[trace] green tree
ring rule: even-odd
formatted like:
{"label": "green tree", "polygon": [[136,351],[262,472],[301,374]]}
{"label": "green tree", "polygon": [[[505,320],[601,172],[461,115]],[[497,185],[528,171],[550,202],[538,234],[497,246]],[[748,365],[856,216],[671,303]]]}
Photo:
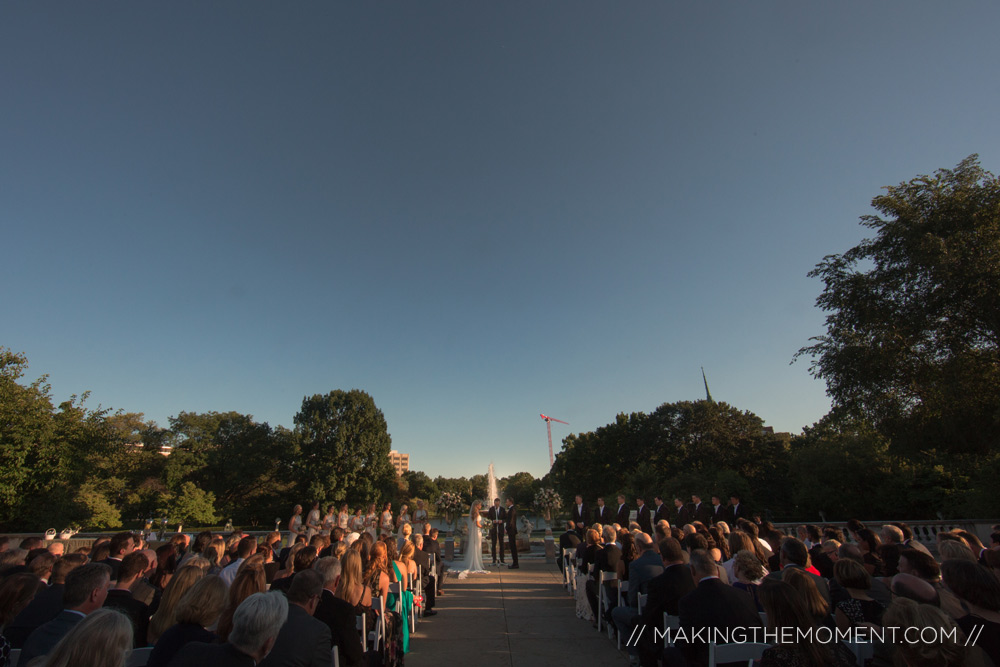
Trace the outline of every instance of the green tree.
{"label": "green tree", "polygon": [[975,154],[962,161],[954,170],[944,170],[890,187],[871,202],[878,215],[864,215],[860,221],[876,234],[843,254],[826,256],[809,275],[825,282],[816,304],[827,313],[825,333],[797,354],[812,357],[811,373],[824,380],[835,407],[871,424],[890,441],[890,449],[912,456],[933,448],[948,458],[947,463],[971,467],[976,457],[997,451],[1000,433],[1000,179],[982,169]]}
{"label": "green tree", "polygon": [[352,505],[375,500],[392,495],[397,477],[389,458],[391,442],[383,412],[376,407],[372,397],[362,390],[336,390],[324,395],[319,394],[304,398],[300,411],[293,417],[301,453],[298,472],[303,492],[307,498],[322,500],[342,499]]}
{"label": "green tree", "polygon": [[533,501],[535,492],[541,487],[529,472],[519,472],[501,480],[498,484],[504,497],[513,498],[516,506],[521,507],[529,507]]}
{"label": "green tree", "polygon": [[167,499],[168,516],[173,521],[185,524],[204,525],[213,524],[218,518],[215,511],[215,497],[213,493],[200,488],[191,482],[184,482],[177,493],[169,495]]}
{"label": "green tree", "polygon": [[425,507],[434,502],[440,494],[440,490],[434,481],[425,473],[421,471],[407,471],[403,473],[402,478],[407,484],[408,488],[408,500],[412,501],[416,499],[421,499],[425,501]]}

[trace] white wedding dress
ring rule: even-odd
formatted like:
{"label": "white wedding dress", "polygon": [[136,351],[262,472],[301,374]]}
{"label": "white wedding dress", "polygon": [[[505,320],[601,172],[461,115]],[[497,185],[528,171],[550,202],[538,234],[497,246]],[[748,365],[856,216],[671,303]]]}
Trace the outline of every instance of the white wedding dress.
{"label": "white wedding dress", "polygon": [[488,574],[489,572],[485,569],[482,558],[482,530],[479,518],[474,518],[470,512],[467,522],[468,529],[464,559],[458,572],[458,579],[465,579],[469,574]]}

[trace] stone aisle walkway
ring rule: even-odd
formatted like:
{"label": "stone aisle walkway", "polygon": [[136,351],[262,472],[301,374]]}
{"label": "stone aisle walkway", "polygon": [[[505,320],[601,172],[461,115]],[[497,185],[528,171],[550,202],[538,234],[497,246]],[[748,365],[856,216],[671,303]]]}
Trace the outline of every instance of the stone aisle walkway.
{"label": "stone aisle walkway", "polygon": [[519,570],[502,569],[488,575],[475,575],[461,581],[449,576],[445,583],[444,595],[437,600],[437,616],[419,621],[406,658],[406,667],[474,667],[546,667],[590,665],[628,665],[628,659],[604,633],[598,634],[587,621],[576,619],[574,601],[562,586],[558,567],[538,559],[521,558]]}

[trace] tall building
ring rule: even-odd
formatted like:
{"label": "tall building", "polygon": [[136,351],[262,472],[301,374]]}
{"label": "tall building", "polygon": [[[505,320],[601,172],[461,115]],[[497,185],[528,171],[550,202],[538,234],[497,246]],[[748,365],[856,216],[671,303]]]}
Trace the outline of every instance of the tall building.
{"label": "tall building", "polygon": [[405,453],[401,453],[393,449],[390,453],[390,460],[397,473],[398,476],[409,470],[409,454]]}

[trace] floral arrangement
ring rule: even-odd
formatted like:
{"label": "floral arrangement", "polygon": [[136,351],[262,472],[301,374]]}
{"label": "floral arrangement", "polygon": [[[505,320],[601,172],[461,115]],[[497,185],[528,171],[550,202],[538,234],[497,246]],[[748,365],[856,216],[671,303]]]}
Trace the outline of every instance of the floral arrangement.
{"label": "floral arrangement", "polygon": [[550,488],[544,488],[538,490],[535,494],[534,501],[534,505],[545,514],[546,518],[550,519],[553,512],[558,511],[562,506],[562,502],[560,497],[554,489]]}
{"label": "floral arrangement", "polygon": [[489,532],[493,526],[494,522],[482,515],[480,515],[481,526],[481,530],[483,534],[484,539],[489,539]]}
{"label": "floral arrangement", "polygon": [[461,510],[463,502],[460,495],[452,492],[444,492],[434,503],[439,511],[451,513]]}

